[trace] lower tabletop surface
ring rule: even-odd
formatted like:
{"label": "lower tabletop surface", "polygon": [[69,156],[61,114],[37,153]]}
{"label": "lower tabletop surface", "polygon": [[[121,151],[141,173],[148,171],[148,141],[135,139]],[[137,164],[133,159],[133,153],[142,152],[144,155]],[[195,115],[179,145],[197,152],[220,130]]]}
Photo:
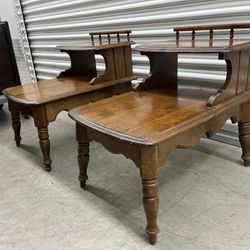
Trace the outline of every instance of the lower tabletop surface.
{"label": "lower tabletop surface", "polygon": [[57,78],[50,80],[43,81],[36,83],[27,84],[19,86],[12,87],[4,90],[4,94],[10,99],[19,103],[24,104],[28,104],[33,105],[40,104],[69,97],[78,94],[90,92],[95,90],[100,89],[106,86],[112,85],[112,82],[108,83],[102,83],[94,85],[90,85],[89,82],[93,77],[79,76],[71,76],[69,77]]}
{"label": "lower tabletop surface", "polygon": [[69,113],[71,117],[78,122],[107,134],[130,140],[135,142],[139,140],[146,143],[153,144],[161,140],[164,133],[167,133],[179,126],[183,126],[193,119],[196,119],[199,115],[208,113],[207,102],[209,98],[215,91],[207,91],[201,89],[197,90],[191,90],[181,86],[177,91],[161,87],[156,89],[134,92],[130,92],[92,103],[76,108]]}

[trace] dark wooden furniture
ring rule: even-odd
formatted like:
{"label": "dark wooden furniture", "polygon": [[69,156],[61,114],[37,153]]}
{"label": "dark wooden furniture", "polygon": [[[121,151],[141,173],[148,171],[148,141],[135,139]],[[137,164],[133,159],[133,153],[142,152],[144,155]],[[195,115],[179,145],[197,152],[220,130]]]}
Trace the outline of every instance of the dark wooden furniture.
{"label": "dark wooden furniture", "polygon": [[[55,79],[45,81],[35,84],[30,84],[9,88],[3,92],[8,99],[9,107],[12,117],[12,123],[15,135],[16,146],[20,146],[21,137],[20,136],[20,122],[19,113],[21,109],[33,116],[35,125],[37,127],[39,140],[44,159],[44,164],[47,171],[51,171],[50,145],[48,129],[48,124],[56,119],[58,113],[64,110],[68,111],[73,108],[100,99],[131,90],[131,80],[136,79],[132,71],[131,44],[134,43],[129,40],[130,31],[125,31],[94,33],[90,33],[92,40],[91,44],[67,44],[56,47],[60,50],[69,54],[71,61],[71,68],[62,73]],[[100,54],[105,58],[106,69],[103,75],[97,76],[95,54]],[[127,35],[125,39],[120,37],[123,34]],[[104,42],[105,37],[109,38]]]}
{"label": "dark wooden furniture", "polygon": [[[147,220],[146,232],[150,243],[154,245],[159,230],[157,224],[157,215],[159,203],[158,194],[158,177],[160,167],[165,163],[168,153],[176,147],[189,147],[197,144],[204,133],[210,136],[220,129],[229,117],[234,122],[238,121],[240,137],[243,153],[242,158],[246,166],[250,166],[250,63],[250,42],[246,40],[237,40],[232,38],[221,40],[213,39],[211,35],[213,28],[228,28],[232,31],[236,26],[197,27],[197,29],[209,29],[210,38],[206,40],[200,40],[193,35],[191,40],[184,40],[180,38],[178,32],[187,28],[176,28],[177,34],[177,40],[139,46],[135,49],[150,58],[151,75],[141,83],[135,92],[129,92],[80,107],[69,112],[70,117],[76,121],[76,132],[78,144],[78,156],[80,171],[79,179],[82,187],[84,187],[87,179],[87,171],[89,156],[89,141],[94,140],[99,142],[112,153],[121,154],[134,161],[135,165],[139,168],[142,181],[143,202]],[[220,60],[225,60],[227,64],[227,75],[225,83],[221,89],[208,92],[205,88],[194,91],[179,85],[177,77],[177,61],[178,53],[217,53]],[[239,28],[250,28],[250,24],[236,27]],[[189,29],[196,32],[196,26]]]}
{"label": "dark wooden furniture", "polygon": [[[1,97],[3,89],[13,86],[20,85],[20,79],[17,66],[14,52],[11,38],[10,33],[9,27],[7,22],[0,22],[0,97]],[[3,107],[2,102],[0,102],[0,109]]]}

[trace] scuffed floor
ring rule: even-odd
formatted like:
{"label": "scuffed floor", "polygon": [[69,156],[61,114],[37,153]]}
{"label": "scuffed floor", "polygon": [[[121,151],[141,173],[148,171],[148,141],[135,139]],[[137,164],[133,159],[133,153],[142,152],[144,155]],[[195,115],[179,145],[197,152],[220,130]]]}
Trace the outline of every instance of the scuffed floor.
{"label": "scuffed floor", "polygon": [[16,148],[14,143],[9,114],[6,107],[0,114],[0,250],[39,250],[49,249],[54,250],[67,249],[71,250],[88,249],[92,250],[101,249],[111,250],[126,249],[130,250],[163,249],[185,250],[192,249],[250,249],[250,168],[243,167],[240,158],[241,152],[239,148],[208,140],[203,140],[195,149],[176,150],[170,154],[167,162],[160,172],[159,187],[160,205],[158,218],[160,230],[157,245],[149,246],[144,231],[146,221],[141,200],[141,183],[138,170],[131,161],[119,155],[112,155],[99,144],[91,143],[88,184],[85,191],[81,189],[77,180],[78,172],[76,157],[76,147],[74,131],[74,124],[65,112],[61,114],[56,122],[50,125],[51,151],[53,163],[53,169],[51,173],[45,172],[42,167],[42,160],[36,133],[32,119],[22,121],[22,148]]}

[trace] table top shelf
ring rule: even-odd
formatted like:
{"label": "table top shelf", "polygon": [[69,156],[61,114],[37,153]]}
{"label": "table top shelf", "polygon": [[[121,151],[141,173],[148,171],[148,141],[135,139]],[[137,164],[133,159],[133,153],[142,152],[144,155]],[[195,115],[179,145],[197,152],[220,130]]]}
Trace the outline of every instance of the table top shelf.
{"label": "table top shelf", "polygon": [[[211,108],[207,107],[207,99],[213,92],[213,90],[209,91],[204,89],[200,89],[196,91],[183,87],[180,88],[176,91],[162,87],[153,89],[135,92],[132,91],[93,103],[78,107],[70,111],[69,115],[79,123],[105,134],[111,135],[119,139],[132,143],[148,146],[157,144],[188,130],[203,122],[208,121],[216,115],[221,113],[231,106],[235,105],[234,100],[229,100],[227,105],[217,105]],[[245,102],[250,95],[243,94],[242,97],[238,97],[237,102]],[[199,95],[194,94],[199,90]]]}
{"label": "table top shelf", "polygon": [[132,41],[122,41],[118,43],[116,42],[107,43],[109,42],[97,43],[94,44],[90,43],[68,43],[62,44],[57,46],[56,49],[64,51],[87,51],[91,50],[95,51],[106,50],[106,49],[122,47],[130,45],[135,43]]}
{"label": "table top shelf", "polygon": [[147,144],[153,144],[164,138],[164,134],[169,135],[172,128],[176,131],[177,126],[179,127],[183,126],[193,118],[195,119],[200,115],[208,115],[207,100],[216,90],[197,89],[200,94],[197,96],[195,91],[189,89],[182,85],[177,91],[163,87],[152,89],[151,90],[130,92],[93,103],[79,107],[70,112],[71,117],[81,123],[92,127],[104,133],[111,134],[116,137],[136,143]]}
{"label": "table top shelf", "polygon": [[228,39],[215,39],[211,40],[207,39],[197,39],[193,40],[189,39],[182,39],[178,40],[169,40],[155,43],[147,44],[140,45],[135,48],[136,51],[145,52],[168,52],[175,53],[173,52],[180,53],[223,53],[228,52],[232,50],[236,50],[245,47],[249,47],[250,49],[250,44],[249,39],[234,39],[233,42]]}
{"label": "table top shelf", "polygon": [[128,82],[136,78],[134,77],[130,77],[108,82],[101,83],[94,85],[90,85],[89,82],[91,78],[84,76],[69,76],[71,77],[55,78],[55,79],[38,82],[37,84],[26,84],[21,86],[13,87],[4,90],[4,93],[9,99],[22,104],[31,105],[38,105],[49,102],[65,98],[72,96],[97,90],[106,87],[120,83],[124,82]]}

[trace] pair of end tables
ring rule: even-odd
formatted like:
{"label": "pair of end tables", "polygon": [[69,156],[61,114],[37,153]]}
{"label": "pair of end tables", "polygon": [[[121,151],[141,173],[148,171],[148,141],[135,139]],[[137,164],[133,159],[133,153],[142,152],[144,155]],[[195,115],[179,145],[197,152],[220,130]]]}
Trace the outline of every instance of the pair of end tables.
{"label": "pair of end tables", "polygon": [[[229,118],[239,126],[239,137],[243,152],[242,157],[245,166],[250,166],[250,44],[249,39],[234,39],[234,29],[250,29],[250,24],[222,25],[185,27],[175,28],[176,34],[175,40],[137,46],[135,50],[148,57],[150,62],[150,76],[141,83],[134,91],[131,87],[131,82],[134,78],[132,70],[130,31],[107,32],[90,34],[92,38],[92,46],[62,46],[58,47],[61,51],[66,52],[70,55],[72,65],[70,69],[60,74],[58,78],[45,82],[6,89],[4,93],[8,97],[17,146],[21,145],[19,111],[23,110],[28,111],[33,116],[38,132],[46,170],[51,170],[51,160],[49,154],[49,148],[48,123],[55,120],[58,113],[63,110],[70,110],[69,115],[76,123],[76,136],[78,143],[78,161],[80,170],[79,181],[83,188],[88,178],[87,171],[89,156],[89,141],[94,140],[99,142],[112,153],[121,154],[132,160],[139,169],[142,181],[143,203],[147,219],[146,233],[151,244],[155,244],[159,230],[157,224],[157,215],[159,203],[158,192],[158,177],[160,167],[165,163],[168,153],[176,147],[188,147],[196,145],[204,133],[209,137],[218,131]],[[195,91],[179,86],[177,74],[179,53],[209,53],[218,54],[218,59],[226,61],[227,69],[227,74],[225,82],[221,89],[209,91],[206,87]],[[97,77],[94,58],[94,54],[101,54],[105,58],[106,68],[105,74]],[[214,39],[214,30],[226,29],[230,30],[228,39]],[[208,39],[198,39],[196,33],[201,30],[208,30]],[[191,39],[180,38],[180,32],[191,31]],[[120,33],[127,34],[127,41],[121,42]],[[117,37],[117,41],[113,44],[111,37],[114,33]],[[98,36],[99,42],[96,46],[94,36]],[[105,43],[103,36],[107,39]]]}

